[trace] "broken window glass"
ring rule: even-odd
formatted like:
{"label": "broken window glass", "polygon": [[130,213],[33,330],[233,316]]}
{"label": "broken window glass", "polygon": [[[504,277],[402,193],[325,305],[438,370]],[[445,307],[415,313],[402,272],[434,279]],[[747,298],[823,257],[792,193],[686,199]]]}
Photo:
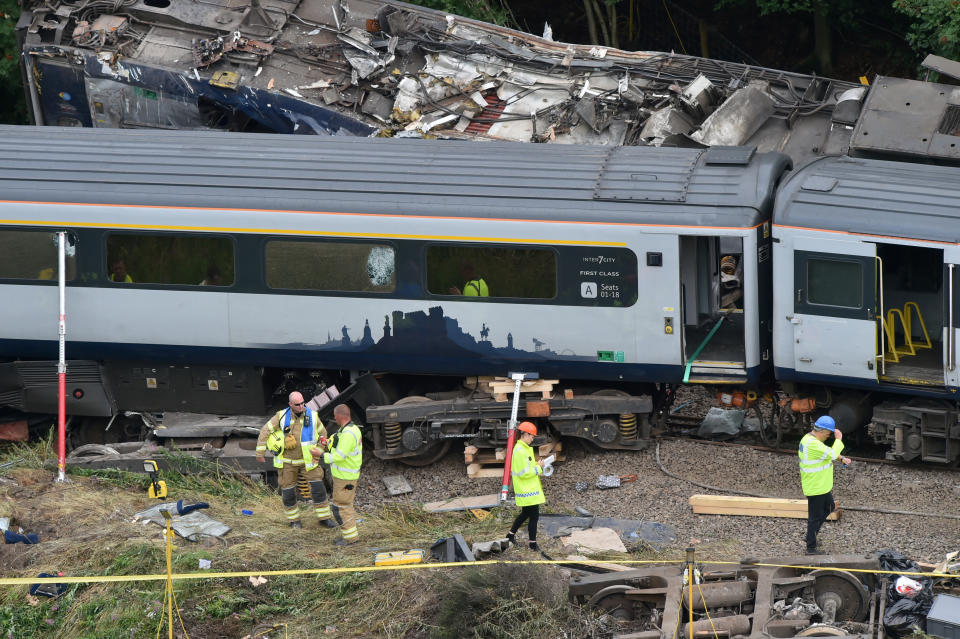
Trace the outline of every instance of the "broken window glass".
{"label": "broken window glass", "polygon": [[557,288],[556,256],[553,250],[502,246],[453,246],[433,245],[427,249],[427,285],[431,294],[461,296],[465,298],[480,297],[550,299],[555,297]]}
{"label": "broken window glass", "polygon": [[[0,230],[0,278],[38,280],[58,280],[58,240],[56,232],[33,230]],[[65,264],[67,280],[73,280],[76,272],[74,242],[68,241]]]}
{"label": "broken window glass", "polygon": [[394,291],[396,281],[395,264],[395,252],[392,246],[380,244],[326,241],[300,241],[275,240],[267,242],[265,252],[267,285],[271,288],[328,291],[386,293]]}
{"label": "broken window glass", "polygon": [[105,265],[106,279],[120,283],[162,284],[188,286],[231,286],[234,282],[234,246],[231,238],[181,235],[143,235],[118,233],[107,236],[107,261]]}

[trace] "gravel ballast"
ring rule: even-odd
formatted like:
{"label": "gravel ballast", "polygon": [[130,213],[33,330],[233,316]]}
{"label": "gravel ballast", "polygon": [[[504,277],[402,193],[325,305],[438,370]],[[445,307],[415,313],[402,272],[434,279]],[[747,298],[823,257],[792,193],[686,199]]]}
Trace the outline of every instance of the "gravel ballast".
{"label": "gravel ballast", "polygon": [[[692,543],[706,550],[714,560],[718,551],[731,556],[725,558],[794,556],[803,552],[806,520],[802,519],[693,514],[687,500],[693,494],[728,494],[732,491],[745,491],[771,497],[802,498],[796,454],[780,454],[739,446],[720,446],[692,439],[667,439],[660,441],[660,459],[665,469],[683,479],[668,478],[657,466],[654,453],[656,442],[643,452],[587,451],[575,444],[568,445],[567,460],[555,466],[555,474],[543,481],[548,502],[543,511],[573,514],[576,506],[588,509],[593,515],[659,522],[675,528],[677,541],[661,550],[684,547]],[[960,472],[857,461],[851,468],[835,471],[834,496],[840,505],[942,514],[960,515]],[[839,522],[827,522],[819,536],[821,546],[829,553],[858,553],[891,548],[920,561],[941,562],[946,553],[960,548],[960,520],[846,511]],[[428,467],[416,468],[366,457],[355,502],[362,511],[385,501],[431,502],[456,496],[472,496],[499,492],[500,479],[468,479],[459,446],[455,446],[445,458]],[[381,479],[388,475],[404,475],[414,492],[402,498],[390,497]],[[592,488],[599,475],[638,474],[638,480],[615,489],[599,490]],[[686,480],[724,489],[720,493],[699,488]],[[591,488],[579,493],[576,488],[577,482],[586,482]],[[843,453],[856,456],[857,451],[849,447]]]}

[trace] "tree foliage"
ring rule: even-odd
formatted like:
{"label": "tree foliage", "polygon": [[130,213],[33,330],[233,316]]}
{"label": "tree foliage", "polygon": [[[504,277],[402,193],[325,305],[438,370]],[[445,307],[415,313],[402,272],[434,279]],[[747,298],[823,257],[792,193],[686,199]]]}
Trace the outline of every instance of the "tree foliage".
{"label": "tree foliage", "polygon": [[514,26],[516,22],[506,0],[407,0],[413,4],[464,17],[509,27]]}
{"label": "tree foliage", "polygon": [[892,4],[896,10],[910,18],[911,24],[907,33],[907,39],[912,48],[922,55],[931,53],[955,60],[960,59],[960,0],[897,0]]}
{"label": "tree foliage", "polygon": [[16,0],[0,0],[0,122],[15,124],[24,124],[28,122],[27,113],[19,65],[19,51],[16,40],[15,29],[20,11]]}

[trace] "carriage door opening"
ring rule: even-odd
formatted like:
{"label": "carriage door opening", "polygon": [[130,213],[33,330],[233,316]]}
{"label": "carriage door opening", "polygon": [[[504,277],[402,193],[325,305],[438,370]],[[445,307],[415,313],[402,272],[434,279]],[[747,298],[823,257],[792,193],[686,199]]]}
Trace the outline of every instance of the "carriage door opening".
{"label": "carriage door opening", "polygon": [[746,373],[743,274],[743,242],[741,237],[728,237],[680,236],[680,269],[683,333],[682,346],[684,364],[690,368],[687,381],[701,383],[740,383],[745,381]]}
{"label": "carriage door opening", "polygon": [[945,309],[944,300],[944,255],[942,249],[877,243],[877,254],[880,277],[882,312],[881,332],[883,360],[880,375],[881,382],[926,386],[944,386],[944,346],[943,341]]}

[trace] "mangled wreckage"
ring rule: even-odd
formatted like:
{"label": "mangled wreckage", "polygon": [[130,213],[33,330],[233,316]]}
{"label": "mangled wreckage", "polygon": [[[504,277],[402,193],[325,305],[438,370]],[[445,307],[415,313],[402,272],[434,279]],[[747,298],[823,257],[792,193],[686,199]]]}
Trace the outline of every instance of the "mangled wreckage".
{"label": "mangled wreckage", "polygon": [[789,153],[796,161],[810,156],[846,153],[869,87],[853,83],[671,53],[635,52],[565,44],[492,25],[400,3],[363,0],[197,2],[158,0],[54,2],[27,2],[18,27],[30,109],[36,123],[48,125],[248,130],[354,136],[395,135],[592,144],[699,146],[746,144]]}

